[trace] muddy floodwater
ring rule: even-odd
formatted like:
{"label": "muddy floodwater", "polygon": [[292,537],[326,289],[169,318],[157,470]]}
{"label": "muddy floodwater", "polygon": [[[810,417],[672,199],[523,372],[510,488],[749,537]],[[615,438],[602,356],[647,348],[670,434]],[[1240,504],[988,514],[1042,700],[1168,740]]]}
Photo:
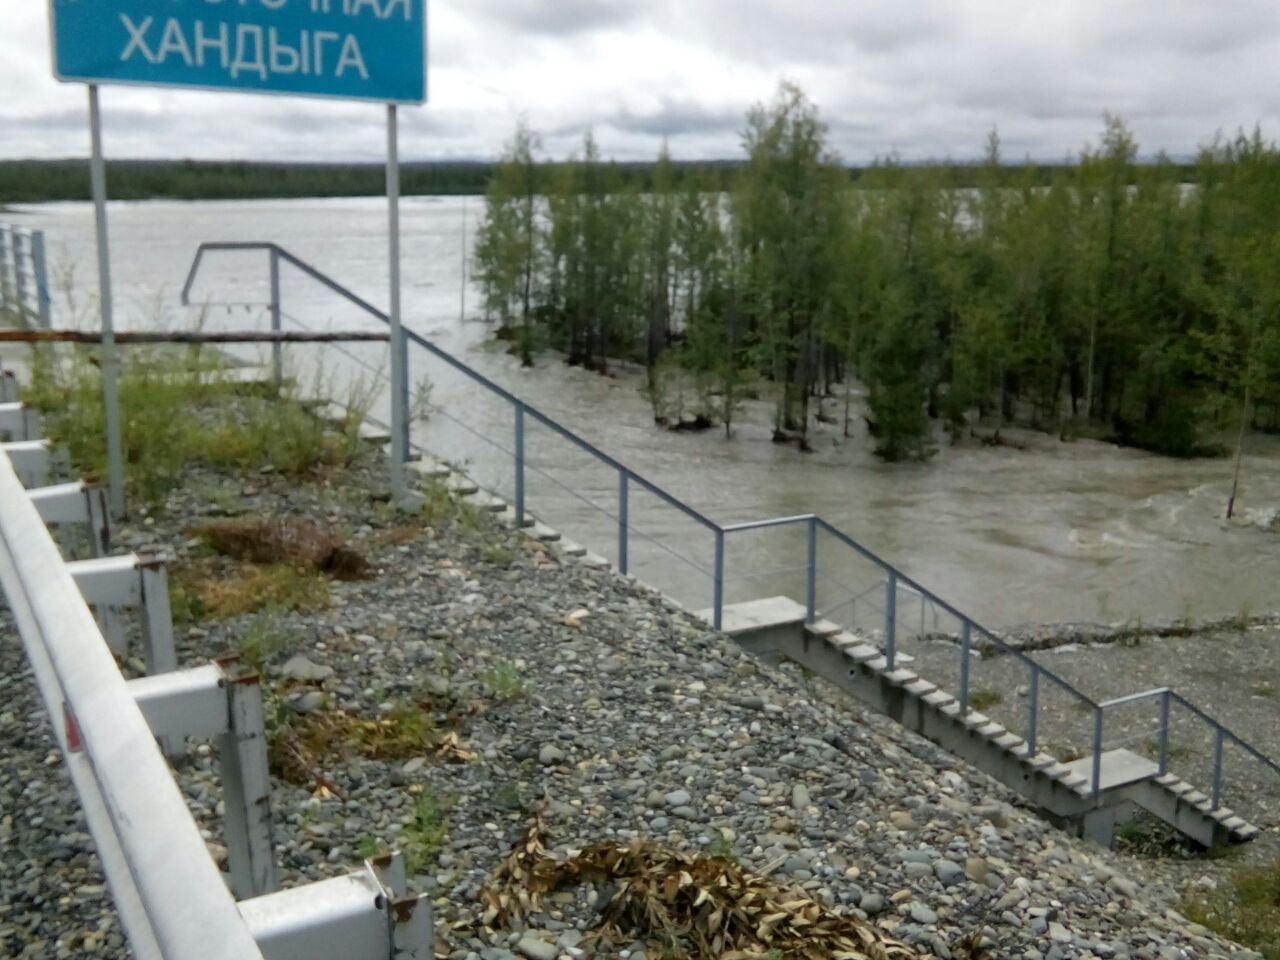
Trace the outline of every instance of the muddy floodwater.
{"label": "muddy floodwater", "polygon": [[[606,378],[566,367],[550,357],[526,371],[490,341],[483,323],[461,320],[464,235],[472,239],[483,206],[478,198],[410,198],[403,204],[404,322],[718,522],[815,512],[982,622],[998,627],[1031,622],[1202,617],[1274,610],[1280,575],[1280,536],[1223,520],[1231,472],[1227,460],[1178,461],[1089,441],[1061,443],[1052,437],[1018,432],[1028,449],[941,446],[938,456],[924,465],[884,465],[871,456],[859,416],[852,440],[843,441],[839,425],[820,425],[811,455],[770,443],[765,403],[749,405],[736,436],[675,434],[655,428],[633,371]],[[274,241],[380,307],[387,303],[385,203],[376,199],[112,204],[111,219],[118,325],[124,328],[203,322],[208,329],[265,329],[268,286],[264,253],[211,256],[192,289],[201,310],[179,308],[178,294],[199,241]],[[429,380],[432,415],[415,426],[415,440],[446,458],[467,463],[477,479],[512,495],[513,415],[509,406],[416,351],[410,379]],[[539,425],[529,424],[527,443],[529,504],[540,517],[605,557],[617,558],[618,474],[586,457]],[[711,604],[712,537],[696,523],[635,488],[629,504],[631,571],[695,608]],[[90,208],[83,203],[23,207],[9,218],[47,231],[57,322],[93,324],[96,290]],[[731,535],[726,546],[727,600],[786,593],[803,600],[804,535],[797,529]],[[879,573],[825,537],[819,544],[819,605],[872,622],[883,615]],[[385,367],[385,349],[366,345],[348,353],[308,346],[288,348],[290,370],[304,384],[340,394],[367,368]],[[363,329],[377,324],[287,266],[281,276],[286,325]],[[1244,463],[1242,505],[1257,517],[1280,509],[1280,438],[1252,437]],[[466,315],[477,316],[478,292],[466,290]],[[380,394],[373,411],[385,417],[386,399]]]}

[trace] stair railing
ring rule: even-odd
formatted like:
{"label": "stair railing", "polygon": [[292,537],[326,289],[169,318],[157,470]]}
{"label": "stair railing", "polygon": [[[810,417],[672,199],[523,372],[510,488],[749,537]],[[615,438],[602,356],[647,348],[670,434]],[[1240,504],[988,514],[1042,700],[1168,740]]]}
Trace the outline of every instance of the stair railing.
{"label": "stair railing", "polygon": [[[632,488],[647,491],[706,530],[712,538],[713,556],[711,620],[716,630],[723,627],[726,549],[729,536],[746,532],[800,526],[805,527],[805,620],[811,624],[824,615],[817,602],[817,582],[822,577],[817,550],[819,533],[826,533],[851,552],[874,565],[885,576],[883,646],[888,672],[896,670],[898,655],[897,595],[901,588],[917,594],[960,623],[960,709],[966,718],[971,712],[970,670],[975,638],[982,639],[1024,664],[1028,669],[1027,746],[1031,757],[1039,750],[1042,690],[1045,681],[1068,696],[1092,721],[1091,794],[1096,799],[1101,791],[1101,760],[1107,709],[1160,696],[1159,750],[1161,775],[1167,771],[1169,748],[1169,707],[1177,702],[1211,729],[1214,744],[1212,810],[1220,808],[1223,789],[1223,746],[1230,741],[1278,776],[1280,765],[1213,718],[1171,690],[1164,689],[1098,702],[1063,678],[999,636],[821,517],[808,514],[721,525],[415,332],[404,327],[405,345],[414,344],[511,406],[513,415],[515,515],[518,525],[530,522],[526,493],[526,425],[531,420],[541,424],[617,474],[617,567],[624,575],[630,571],[629,550],[632,527],[629,514]],[[181,303],[191,306],[190,294],[206,253],[261,250],[269,256],[272,326],[279,330],[282,314],[280,299],[280,264],[288,264],[376,320],[389,325],[388,315],[337,281],[272,242],[212,242],[199,244],[182,290]],[[278,372],[280,363],[278,354],[272,359]]]}

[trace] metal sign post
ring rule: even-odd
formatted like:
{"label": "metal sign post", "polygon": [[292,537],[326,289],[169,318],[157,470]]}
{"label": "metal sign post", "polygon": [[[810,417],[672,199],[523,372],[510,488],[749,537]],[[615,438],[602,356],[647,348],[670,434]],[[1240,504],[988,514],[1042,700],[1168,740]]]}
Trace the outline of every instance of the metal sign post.
{"label": "metal sign post", "polygon": [[392,502],[399,506],[405,499],[404,465],[407,459],[407,416],[408,372],[406,342],[401,330],[401,281],[399,208],[400,178],[398,147],[398,117],[396,104],[387,105],[387,150],[386,183],[388,201],[390,306],[389,312],[391,339],[390,345],[391,367],[391,428],[392,448],[390,478]]}
{"label": "metal sign post", "polygon": [[397,104],[426,101],[426,0],[244,0],[223,5],[220,0],[49,0],[55,77],[63,81],[88,82],[93,160],[91,167],[96,217],[102,317],[103,371],[112,511],[123,512],[123,464],[104,184],[97,85],[103,82],[290,94],[388,103],[387,187],[389,207],[392,444],[391,483],[394,503],[405,501],[404,466],[408,449],[408,363],[401,323]]}
{"label": "metal sign post", "polygon": [[117,378],[117,354],[115,345],[109,243],[106,204],[105,169],[101,138],[101,122],[97,84],[90,84],[88,88],[91,143],[91,181],[95,215],[102,334],[101,359],[107,452],[110,509],[117,518],[125,512],[123,453]]}

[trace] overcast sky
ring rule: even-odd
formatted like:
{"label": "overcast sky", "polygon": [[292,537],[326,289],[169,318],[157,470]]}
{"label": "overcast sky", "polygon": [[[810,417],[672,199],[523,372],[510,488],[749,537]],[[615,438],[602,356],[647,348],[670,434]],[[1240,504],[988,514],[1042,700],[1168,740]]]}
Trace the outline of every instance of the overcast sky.
{"label": "overcast sky", "polygon": [[[429,105],[403,110],[403,152],[407,159],[488,158],[497,154],[522,114],[543,135],[548,155],[565,156],[592,126],[606,157],[651,159],[666,135],[677,158],[736,157],[744,112],[752,103],[771,97],[781,77],[798,82],[819,106],[837,152],[854,164],[895,152],[906,161],[975,158],[990,127],[998,126],[1008,158],[1063,159],[1096,136],[1104,109],[1127,118],[1147,156],[1160,149],[1186,156],[1215,134],[1261,123],[1268,136],[1280,136],[1280,3],[1271,0],[564,0],[430,0]],[[108,156],[336,160],[378,159],[383,148],[383,115],[376,106],[296,99],[115,87],[103,89]],[[88,152],[84,87],[60,84],[51,78],[45,0],[0,0],[0,157],[83,156]]]}

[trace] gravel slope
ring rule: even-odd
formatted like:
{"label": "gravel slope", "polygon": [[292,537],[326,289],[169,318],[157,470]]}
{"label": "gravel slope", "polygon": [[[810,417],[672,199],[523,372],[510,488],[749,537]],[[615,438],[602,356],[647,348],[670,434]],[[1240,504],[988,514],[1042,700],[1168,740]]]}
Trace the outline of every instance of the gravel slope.
{"label": "gravel slope", "polygon": [[[997,958],[1199,958],[1252,956],[1170,911],[1180,891],[1163,873],[1069,838],[1022,808],[1011,792],[887,721],[841,702],[793,669],[763,666],[668,602],[625,578],[559,560],[537,545],[484,520],[405,524],[368,498],[382,483],[373,462],[306,485],[262,475],[248,482],[198,475],[151,519],[119,532],[123,547],[167,546],[181,558],[199,550],[185,531],[212,500],[224,511],[298,516],[336,525],[375,565],[371,579],[331,585],[332,605],[318,613],[274,616],[265,627],[291,641],[269,661],[273,713],[342,709],[361,718],[392,714],[402,703],[425,703],[457,732],[467,763],[422,756],[387,761],[352,755],[326,762],[322,774],[337,794],[280,781],[274,795],[279,856],[286,884],[348,871],[371,836],[393,842],[412,828],[415,808],[427,797],[446,828],[416,882],[436,899],[442,957],[495,960],[518,956],[642,956],[631,942],[597,946],[581,940],[595,901],[584,891],[557,896],[527,931],[488,930],[479,923],[478,889],[539,809],[561,851],[599,840],[652,837],[683,850],[714,849],[874,922],[921,951],[946,958],[959,937],[980,930]],[[9,621],[0,616],[0,845],[0,955],[33,957],[126,956],[99,873]],[[208,747],[194,745],[177,773],[195,816],[218,853],[217,784]],[[261,617],[183,627],[182,660],[189,665],[217,655],[265,624]]]}

